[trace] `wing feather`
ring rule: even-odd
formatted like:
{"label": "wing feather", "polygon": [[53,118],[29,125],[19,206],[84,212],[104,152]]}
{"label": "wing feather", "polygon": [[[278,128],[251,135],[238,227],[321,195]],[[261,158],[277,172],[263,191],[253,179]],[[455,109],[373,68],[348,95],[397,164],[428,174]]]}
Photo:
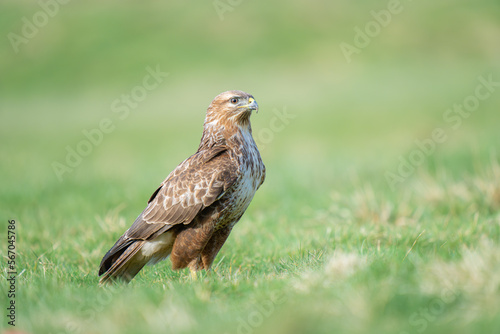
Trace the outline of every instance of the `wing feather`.
{"label": "wing feather", "polygon": [[227,146],[220,145],[210,149],[198,152],[179,165],[167,178],[157,190],[152,194],[144,211],[140,214],[132,225],[107,253],[101,261],[100,274],[109,271],[114,258],[134,243],[137,247],[136,252],[142,245],[141,240],[153,239],[178,224],[189,224],[201,210],[211,205],[227,191],[238,178],[238,165],[230,156]]}
{"label": "wing feather", "polygon": [[164,233],[169,227],[179,224],[189,224],[201,210],[211,205],[227,191],[238,177],[238,165],[231,158],[226,146],[221,145],[211,149],[199,152],[189,158],[179,165],[153,194],[150,199],[147,207],[125,234],[125,239],[138,239],[147,240],[157,233],[161,229]]}

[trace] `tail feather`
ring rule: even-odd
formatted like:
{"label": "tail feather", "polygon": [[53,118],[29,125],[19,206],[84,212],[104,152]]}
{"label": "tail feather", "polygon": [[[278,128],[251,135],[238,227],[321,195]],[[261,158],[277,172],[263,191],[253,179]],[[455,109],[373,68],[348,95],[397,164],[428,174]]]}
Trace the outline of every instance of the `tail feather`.
{"label": "tail feather", "polygon": [[99,268],[99,276],[105,273],[112,265],[120,255],[124,253],[124,251],[136,240],[129,239],[125,239],[125,237],[121,236],[109,251],[106,253],[101,261]]}
{"label": "tail feather", "polygon": [[104,256],[100,266],[99,275],[101,275],[100,284],[104,284],[111,280],[114,281],[118,279],[127,282],[127,283],[134,278],[137,273],[145,266],[149,259],[145,257],[139,252],[144,244],[145,241],[139,240],[128,240],[122,244],[118,243],[123,240],[120,238],[113,248]]}

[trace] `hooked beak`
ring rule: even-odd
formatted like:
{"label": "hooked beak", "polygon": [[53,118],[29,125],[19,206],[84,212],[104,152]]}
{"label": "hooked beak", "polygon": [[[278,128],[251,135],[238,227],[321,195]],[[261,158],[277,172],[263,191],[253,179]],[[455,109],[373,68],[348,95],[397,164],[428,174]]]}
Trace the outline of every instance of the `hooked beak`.
{"label": "hooked beak", "polygon": [[238,107],[241,108],[245,108],[249,110],[256,110],[254,111],[258,112],[258,105],[254,98],[250,97],[248,100],[248,104],[243,106]]}

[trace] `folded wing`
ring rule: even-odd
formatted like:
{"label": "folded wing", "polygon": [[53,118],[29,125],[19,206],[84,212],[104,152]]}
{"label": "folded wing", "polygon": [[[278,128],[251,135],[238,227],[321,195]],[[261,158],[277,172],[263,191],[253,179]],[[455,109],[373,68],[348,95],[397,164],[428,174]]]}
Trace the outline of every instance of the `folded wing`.
{"label": "folded wing", "polygon": [[[180,224],[189,224],[201,210],[211,205],[227,191],[236,180],[238,176],[238,166],[231,158],[230,153],[225,145],[220,145],[210,149],[196,153],[179,165],[153,194],[149,200],[147,206],[132,225],[107,253],[102,260],[99,271],[99,275],[105,274],[101,281],[106,280],[111,277],[124,275],[121,269],[127,267],[127,262],[131,259],[146,240],[151,240],[164,233],[174,226]],[[138,272],[145,263],[139,267]]]}

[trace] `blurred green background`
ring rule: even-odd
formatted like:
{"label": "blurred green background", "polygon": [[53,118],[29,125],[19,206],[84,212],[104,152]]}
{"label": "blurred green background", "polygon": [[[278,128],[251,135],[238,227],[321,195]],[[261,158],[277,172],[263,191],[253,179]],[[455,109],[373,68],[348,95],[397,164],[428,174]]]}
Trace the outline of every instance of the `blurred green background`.
{"label": "blurred green background", "polygon": [[[90,172],[93,163],[109,167],[110,175],[132,166],[119,155],[127,155],[138,161],[148,158],[153,173],[161,175],[166,163],[179,161],[198,144],[205,109],[216,94],[229,89],[242,89],[256,96],[262,112],[253,119],[255,131],[269,126],[275,108],[297,116],[266,147],[265,158],[287,156],[296,163],[324,169],[321,161],[356,163],[359,158],[392,170],[398,165],[397,157],[414,148],[414,140],[428,138],[435,127],[450,127],[443,120],[444,111],[472,94],[481,75],[499,80],[500,48],[499,5],[494,1],[400,2],[400,9],[370,42],[348,61],[340,49],[341,42],[354,45],[355,27],[363,29],[374,19],[370,11],[386,10],[389,2],[296,2],[252,3],[244,1],[192,3],[149,1],[143,3],[108,1],[62,4],[33,37],[13,47],[9,38],[3,38],[0,57],[2,130],[5,142],[3,155],[14,167],[22,161],[22,168],[9,168],[1,173],[11,180],[36,178],[34,174],[20,172],[32,166],[34,156],[42,155],[48,161],[64,161],[66,145],[75,146],[83,137],[81,130],[97,127],[102,118],[111,118],[117,127],[67,179],[75,179]],[[495,140],[500,94],[493,94],[455,131],[450,131],[450,140],[437,149],[460,150],[465,147],[478,151],[491,149],[478,144],[488,142],[495,146]],[[121,121],[111,109],[112,102],[142,83],[147,67],[158,68],[170,75]],[[35,22],[33,18],[41,9],[40,4],[27,1],[3,1],[0,24],[5,36],[11,33],[21,36],[26,21]],[[50,164],[37,163],[38,182],[52,178]],[[151,152],[156,152],[155,163],[151,163]],[[124,144],[123,133],[132,140]]]}
{"label": "blurred green background", "polygon": [[[383,27],[380,23],[367,44],[347,59],[341,48],[342,42],[355,46],[357,31],[376,26],[373,12],[384,13],[395,3],[390,1],[198,1],[69,1],[66,5],[53,1],[25,1],[3,0],[0,6],[0,156],[0,197],[2,201],[2,227],[5,231],[8,218],[18,222],[20,266],[28,270],[20,280],[20,326],[29,331],[39,327],[39,333],[64,330],[57,320],[77,305],[69,296],[97,283],[95,275],[100,258],[144,206],[149,195],[177,164],[195,151],[200,140],[205,109],[218,93],[235,88],[253,93],[261,109],[252,116],[252,126],[267,169],[267,179],[242,222],[248,227],[235,228],[234,243],[226,248],[226,262],[240,248],[248,262],[270,260],[271,267],[287,254],[320,248],[325,225],[317,217],[332,214],[330,205],[344,194],[374,187],[373,197],[394,201],[429,178],[460,181],[466,175],[475,175],[496,164],[500,149],[500,86],[454,129],[444,118],[446,111],[475,93],[481,76],[500,83],[500,3],[495,0],[402,1]],[[434,128],[442,128],[447,136],[409,177],[392,189],[386,179],[386,172],[396,173],[400,163],[419,147],[414,142],[429,139]],[[77,165],[58,177],[53,162],[67,165],[68,147],[75,150],[86,138],[83,132],[96,129],[104,118],[114,125]],[[122,118],[113,109],[113,103],[142,85],[150,67],[169,74]],[[302,314],[281,332],[338,329],[367,332],[367,327],[342,325],[327,312],[314,319]],[[37,290],[29,285],[45,287],[45,266],[41,275],[40,257],[45,255],[53,270],[48,292],[70,285],[68,296],[59,300],[69,303],[67,307],[47,297],[29,304]],[[254,219],[278,224],[259,239],[250,227]],[[393,317],[373,330],[400,333]],[[147,298],[134,289],[138,302],[163,303],[151,289]],[[218,302],[238,300],[242,293],[228,288]],[[206,304],[193,296],[186,303],[202,314]],[[480,208],[496,218],[499,198]],[[28,317],[51,313],[53,319],[43,326]],[[248,244],[256,240],[264,249],[260,259]],[[383,312],[399,312],[397,297]],[[482,173],[487,184],[496,182],[497,174]],[[410,311],[394,318],[407,325]],[[232,314],[240,314],[247,309],[237,302]],[[124,332],[116,320],[116,327],[106,326],[108,332]],[[325,252],[338,248],[350,249],[351,245],[331,245]],[[277,320],[287,319],[286,311],[279,311]],[[461,212],[470,212],[469,202],[465,201]],[[274,331],[278,321],[262,328]],[[488,322],[478,322],[476,329],[486,327]],[[363,228],[361,221],[349,234]],[[168,270],[168,260],[157,270]],[[214,324],[213,320],[204,319],[199,324]],[[317,320],[329,326],[315,328]],[[149,278],[145,276],[141,284],[147,287]],[[362,243],[362,237],[354,235],[353,239]],[[117,311],[116,317],[131,311]],[[263,290],[273,291],[273,283]],[[399,251],[407,251],[407,243]]]}

